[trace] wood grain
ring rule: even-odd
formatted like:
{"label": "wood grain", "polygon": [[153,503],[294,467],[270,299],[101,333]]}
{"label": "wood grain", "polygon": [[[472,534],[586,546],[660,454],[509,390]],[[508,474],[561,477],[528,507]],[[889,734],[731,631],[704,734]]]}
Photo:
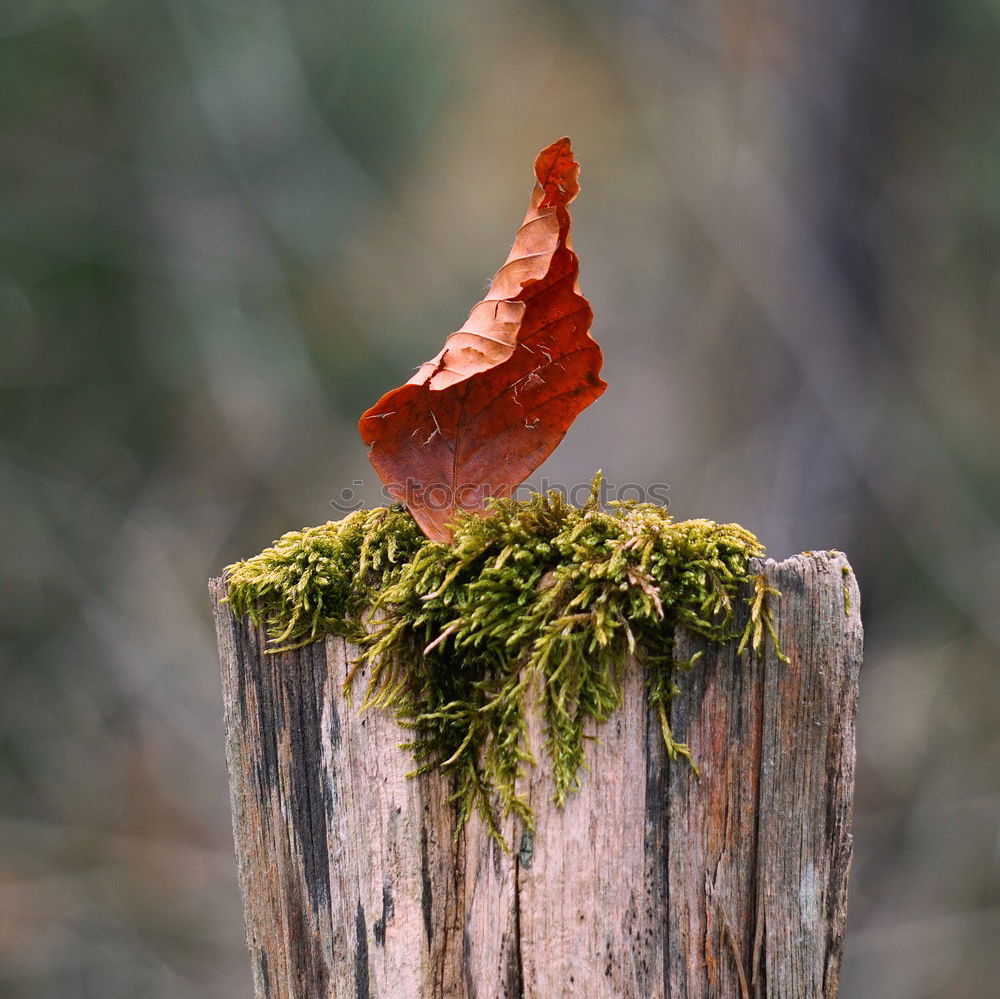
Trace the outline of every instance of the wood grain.
{"label": "wood grain", "polygon": [[219,641],[236,846],[256,999],[501,999],[737,997],[835,997],[845,922],[854,759],[854,722],[862,644],[857,584],[840,553],[816,553],[758,566],[784,596],[773,610],[787,664],[769,647],[760,655],[709,646],[681,631],[677,635],[678,659],[704,652],[670,708],[674,736],[689,743],[702,771],[699,780],[685,764],[667,762],[656,717],[647,709],[643,676],[634,662],[623,664],[623,708],[593,734],[582,789],[562,811],[553,805],[545,762],[523,778],[539,826],[533,838],[507,822],[511,853],[501,850],[474,819],[456,841],[448,782],[435,775],[406,779],[412,761],[399,745],[407,736],[388,715],[346,702],[341,689],[354,650],[334,637],[291,653],[265,655],[262,632],[229,613],[223,580],[211,581]]}

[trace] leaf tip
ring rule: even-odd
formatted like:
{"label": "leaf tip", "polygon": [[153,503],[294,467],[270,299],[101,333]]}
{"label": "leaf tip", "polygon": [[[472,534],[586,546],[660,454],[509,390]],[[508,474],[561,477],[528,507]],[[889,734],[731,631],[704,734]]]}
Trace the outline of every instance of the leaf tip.
{"label": "leaf tip", "polygon": [[535,164],[535,171],[537,180],[544,193],[542,207],[566,206],[579,194],[579,176],[580,166],[574,157],[571,141],[567,135],[552,143],[538,154]]}

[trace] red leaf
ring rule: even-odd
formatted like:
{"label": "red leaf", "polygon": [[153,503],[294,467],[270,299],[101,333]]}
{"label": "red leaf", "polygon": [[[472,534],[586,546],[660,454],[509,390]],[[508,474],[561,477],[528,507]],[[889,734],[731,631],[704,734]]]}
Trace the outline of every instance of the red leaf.
{"label": "red leaf", "polygon": [[359,431],[370,449],[369,458],[393,497],[404,502],[430,539],[451,540],[449,522],[458,510],[482,512],[488,497],[506,497],[554,450],[579,412],[601,395],[607,385],[600,377],[602,351],[589,334],[593,311],[577,287],[578,260],[569,243],[570,217],[567,206],[578,193],[579,164],[574,161],[569,138],[562,138],[541,152],[535,161],[536,184],[526,216],[507,260],[494,277],[486,298],[474,307],[462,329],[448,337],[442,352],[421,367],[406,384],[386,394],[360,418]]}

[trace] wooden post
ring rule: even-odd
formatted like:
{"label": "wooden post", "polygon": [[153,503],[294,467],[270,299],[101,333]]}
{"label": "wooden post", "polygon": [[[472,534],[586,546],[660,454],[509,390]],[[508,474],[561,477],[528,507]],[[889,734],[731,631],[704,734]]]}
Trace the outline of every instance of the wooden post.
{"label": "wooden post", "polygon": [[[670,707],[674,735],[689,743],[702,774],[698,779],[684,761],[667,761],[657,718],[648,709],[640,669],[627,669],[623,705],[591,743],[581,792],[561,811],[550,802],[551,786],[543,768],[524,777],[539,826],[532,839],[508,822],[508,839],[521,847],[505,854],[474,818],[456,842],[447,781],[435,774],[407,780],[412,760],[399,746],[407,735],[388,714],[347,703],[341,689],[354,650],[336,637],[291,653],[265,655],[263,634],[228,611],[223,580],[212,580],[222,673],[235,839],[257,999],[561,999],[678,999],[682,997],[835,997],[845,924],[854,769],[854,724],[862,640],[857,583],[840,553],[812,553],[758,566],[782,595],[773,613],[787,665],[767,642],[760,656],[677,634],[677,659],[704,652]],[[356,703],[367,683],[356,679]]]}

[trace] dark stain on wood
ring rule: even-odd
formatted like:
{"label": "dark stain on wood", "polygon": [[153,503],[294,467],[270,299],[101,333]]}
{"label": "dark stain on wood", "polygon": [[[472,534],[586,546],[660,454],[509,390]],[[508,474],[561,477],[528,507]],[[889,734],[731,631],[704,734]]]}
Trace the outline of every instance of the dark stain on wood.
{"label": "dark stain on wood", "polygon": [[255,782],[261,791],[262,803],[265,807],[269,804],[273,783],[278,772],[276,743],[273,737],[276,706],[271,695],[271,658],[264,653],[265,642],[259,630],[246,623],[244,627],[232,627],[232,636],[238,661],[243,668],[237,670],[240,712],[244,727],[251,724],[251,711],[260,739],[260,752],[253,757]]}
{"label": "dark stain on wood", "polygon": [[[328,962],[312,930],[311,912],[307,908],[301,888],[301,881],[291,870],[286,877],[284,891],[289,971],[289,977],[295,984],[295,996],[325,996],[329,977]],[[276,990],[280,993],[285,990],[280,987]]]}
{"label": "dark stain on wood", "polygon": [[502,991],[503,999],[524,999],[519,934],[515,921],[515,928],[516,938],[505,948],[506,960],[503,970]]}
{"label": "dark stain on wood", "polygon": [[[645,956],[651,971],[655,967],[662,980],[666,982],[670,948],[670,925],[666,915],[670,907],[670,887],[668,875],[668,854],[669,844],[667,833],[669,798],[667,792],[667,764],[658,712],[645,705],[645,735],[646,755],[644,802],[644,852],[649,866],[645,888],[646,924],[651,925],[659,924],[659,932],[651,941]],[[607,962],[616,959],[609,941]],[[606,965],[604,977],[610,977],[610,969]]]}
{"label": "dark stain on wood", "polygon": [[326,679],[326,660],[323,643],[314,643],[295,654],[285,653],[277,657],[283,687],[282,700],[294,722],[288,726],[289,750],[288,755],[292,827],[303,864],[306,890],[314,912],[328,911],[330,902],[329,861],[327,834],[327,805],[330,801],[329,789],[322,777],[323,771],[320,753],[323,691]]}
{"label": "dark stain on wood", "polygon": [[373,925],[373,936],[375,944],[380,947],[384,944],[387,923],[392,919],[393,913],[393,900],[391,886],[388,882],[383,882],[382,905],[382,913]]}
{"label": "dark stain on wood", "polygon": [[355,983],[357,999],[370,999],[368,952],[367,932],[364,909],[359,898],[356,911],[355,924],[356,947],[355,954]]}
{"label": "dark stain on wood", "polygon": [[430,876],[428,848],[428,831],[426,825],[422,823],[420,837],[420,867],[421,889],[421,909],[425,934],[428,945],[433,941],[433,889]]}
{"label": "dark stain on wood", "polygon": [[257,951],[257,980],[260,984],[261,989],[262,999],[271,999],[271,995],[269,965],[267,954],[264,950]]}

